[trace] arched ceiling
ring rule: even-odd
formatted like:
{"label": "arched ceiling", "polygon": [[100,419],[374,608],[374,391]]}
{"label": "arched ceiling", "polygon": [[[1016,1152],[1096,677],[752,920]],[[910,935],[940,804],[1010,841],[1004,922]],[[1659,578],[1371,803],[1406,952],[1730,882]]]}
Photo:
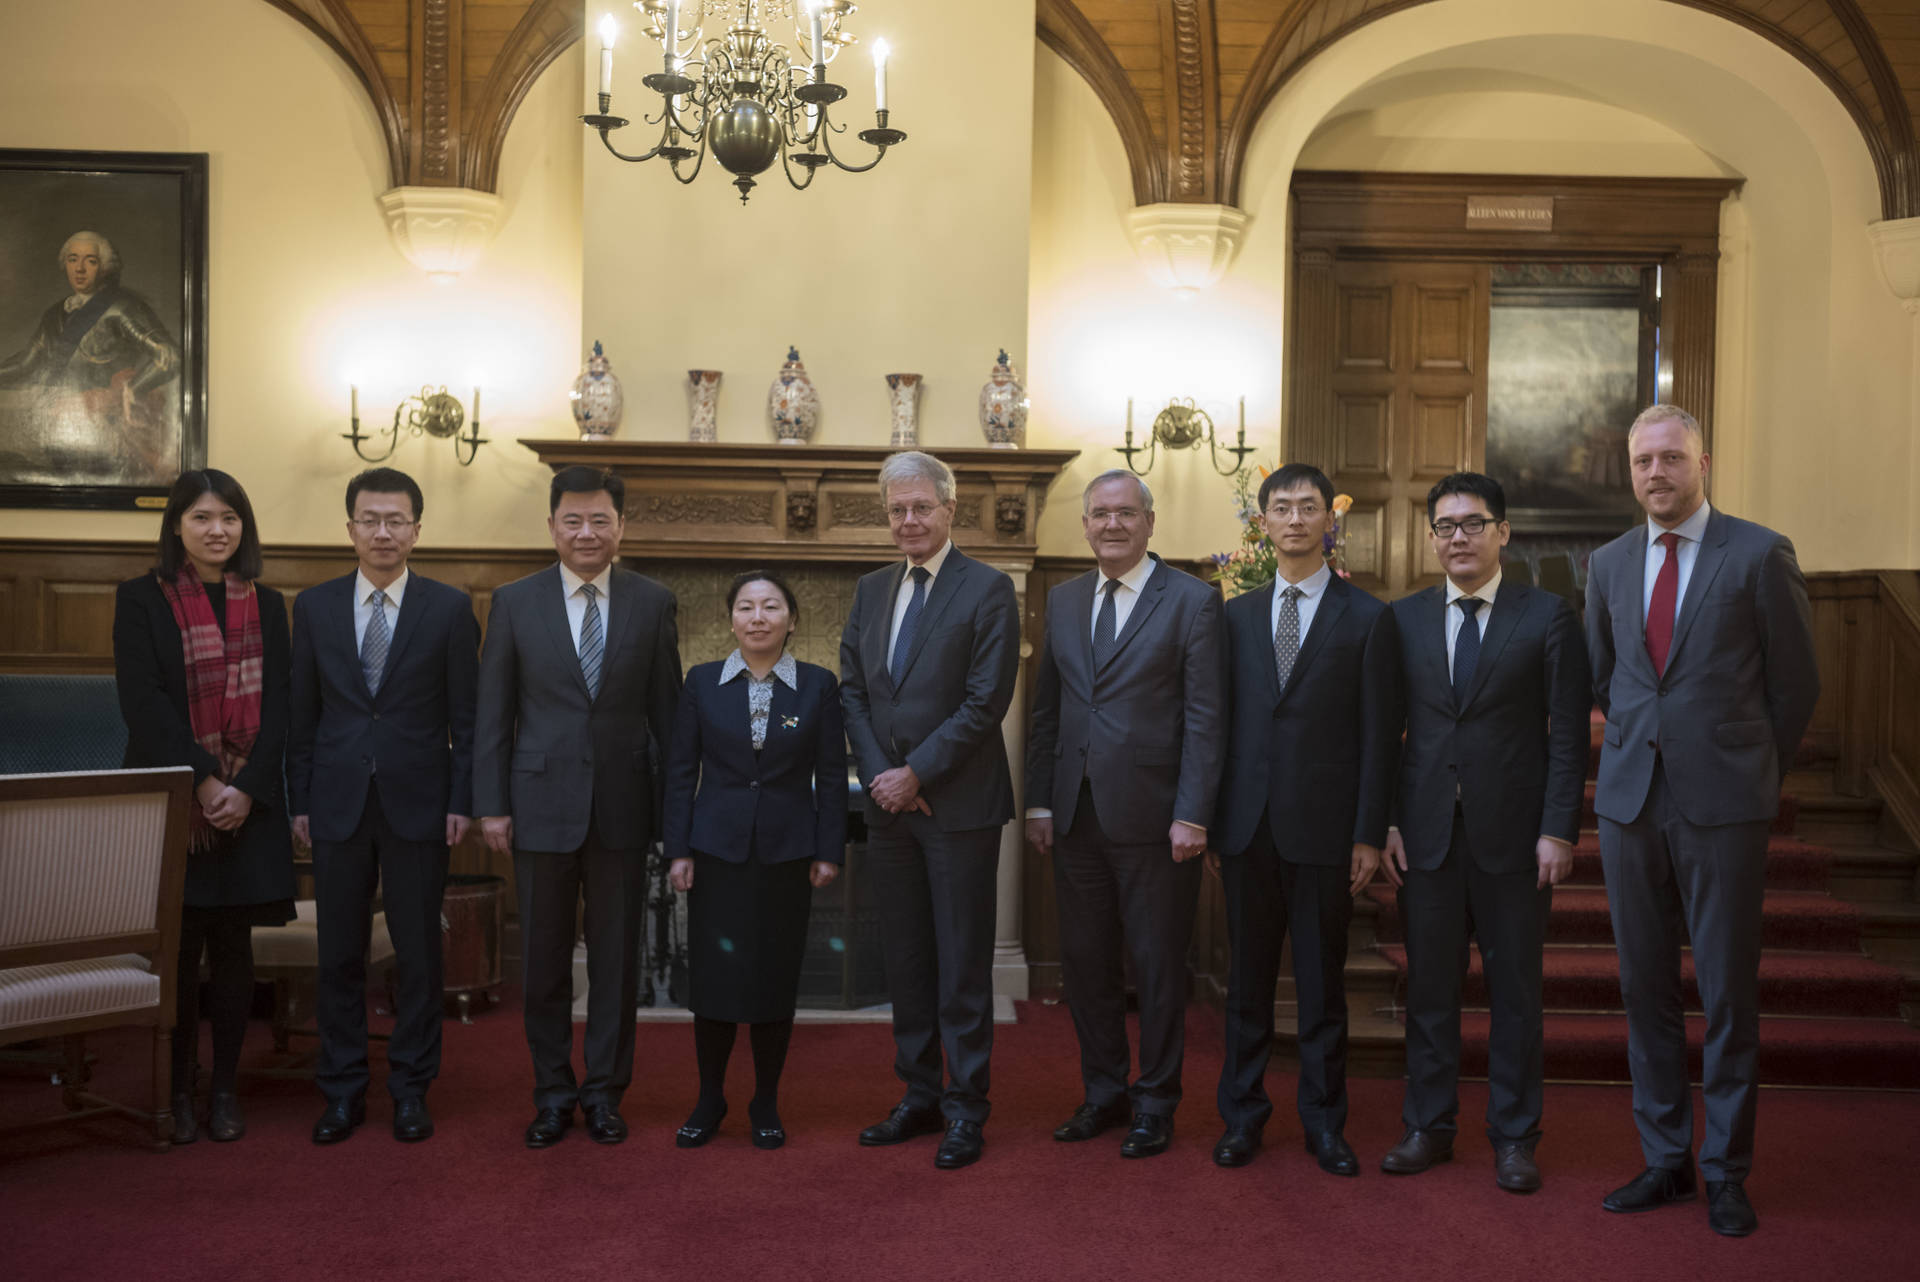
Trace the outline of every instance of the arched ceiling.
{"label": "arched ceiling", "polygon": [[[1088,81],[1118,126],[1129,160],[1136,204],[1163,202],[1237,204],[1247,146],[1264,108],[1293,75],[1332,43],[1374,20],[1433,0],[1036,0],[1039,37]],[[1864,137],[1878,177],[1884,218],[1920,217],[1920,161],[1915,141],[1920,108],[1920,0],[1669,0],[1737,22],[1785,49],[1813,71],[1847,108]]]}
{"label": "arched ceiling", "polygon": [[581,36],[585,0],[266,0],[306,25],[353,70],[366,92],[380,122],[387,147],[391,185],[463,187],[492,192],[497,185],[501,150],[515,111],[538,75]]}

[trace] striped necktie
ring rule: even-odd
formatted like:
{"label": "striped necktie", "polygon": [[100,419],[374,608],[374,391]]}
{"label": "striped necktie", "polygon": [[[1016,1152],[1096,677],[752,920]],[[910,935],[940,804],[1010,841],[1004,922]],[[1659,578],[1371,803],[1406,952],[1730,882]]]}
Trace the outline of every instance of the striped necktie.
{"label": "striped necktie", "polygon": [[579,590],[585,599],[585,603],[579,642],[579,657],[582,671],[590,696],[597,698],[601,685],[604,650],[604,633],[601,612],[597,602],[599,590],[593,583],[585,583]]}
{"label": "striped necktie", "polygon": [[365,681],[370,694],[377,694],[382,683],[391,641],[390,627],[386,615],[387,597],[383,590],[375,589],[369,596],[372,611],[363,634],[360,655]]}

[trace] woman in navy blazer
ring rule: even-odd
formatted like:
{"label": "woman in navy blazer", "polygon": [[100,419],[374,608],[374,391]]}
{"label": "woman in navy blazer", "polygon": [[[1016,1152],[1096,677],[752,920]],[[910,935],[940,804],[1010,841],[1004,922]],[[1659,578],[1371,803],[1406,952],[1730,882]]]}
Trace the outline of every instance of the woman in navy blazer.
{"label": "woman in navy blazer", "polygon": [[712,1138],[726,1112],[724,1075],[740,1022],[750,1024],[757,1089],[748,1109],[756,1148],[779,1148],[786,1138],[777,1111],[777,1087],[791,1035],[812,890],[832,882],[844,860],[846,820],[846,749],[837,680],[827,669],[797,661],[784,650],[798,615],[798,602],[789,586],[771,571],[755,570],[736,577],[728,592],[728,610],[738,648],[724,661],[701,664],[688,671],[675,723],[665,782],[665,846],[673,887],[688,894],[690,997],[701,1086],[699,1102],[675,1138],[678,1147],[698,1147]]}

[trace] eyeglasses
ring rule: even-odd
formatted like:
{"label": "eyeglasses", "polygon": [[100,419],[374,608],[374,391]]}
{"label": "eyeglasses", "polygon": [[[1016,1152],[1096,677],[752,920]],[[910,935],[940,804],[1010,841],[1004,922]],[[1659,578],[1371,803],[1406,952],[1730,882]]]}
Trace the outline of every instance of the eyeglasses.
{"label": "eyeglasses", "polygon": [[614,525],[614,519],[601,513],[588,518],[572,515],[560,519],[558,523],[562,529],[570,533],[578,533],[585,529],[590,529],[596,533],[609,533]]}
{"label": "eyeglasses", "polygon": [[363,533],[370,534],[383,529],[393,534],[402,534],[417,523],[412,519],[397,516],[384,517],[355,517],[350,523]]}
{"label": "eyeglasses", "polygon": [[1143,514],[1141,509],[1130,507],[1117,508],[1119,509],[1096,508],[1086,513],[1088,520],[1095,523],[1106,523],[1116,519],[1124,524],[1131,524],[1141,519]]}
{"label": "eyeglasses", "polygon": [[1430,527],[1434,535],[1443,540],[1451,539],[1457,531],[1462,531],[1470,537],[1477,537],[1490,526],[1498,524],[1493,518],[1474,516],[1458,521],[1444,519],[1434,522]]}
{"label": "eyeglasses", "polygon": [[1278,520],[1287,520],[1296,514],[1304,520],[1311,520],[1320,515],[1323,510],[1318,503],[1307,502],[1301,504],[1275,503],[1266,509],[1267,515]]}
{"label": "eyeglasses", "polygon": [[937,509],[937,505],[923,501],[911,505],[899,504],[889,505],[886,510],[890,523],[898,524],[906,520],[910,514],[915,519],[923,522],[929,519]]}

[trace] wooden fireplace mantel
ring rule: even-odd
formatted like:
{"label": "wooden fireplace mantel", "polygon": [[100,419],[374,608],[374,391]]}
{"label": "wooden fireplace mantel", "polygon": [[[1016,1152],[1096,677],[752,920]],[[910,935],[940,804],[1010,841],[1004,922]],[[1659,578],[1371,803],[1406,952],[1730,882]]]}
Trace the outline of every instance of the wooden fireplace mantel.
{"label": "wooden fireplace mantel", "polygon": [[[773,558],[782,560],[879,562],[895,555],[877,482],[880,465],[894,450],[880,446],[698,443],[679,441],[610,441],[531,439],[520,442],[552,469],[584,464],[611,470],[627,482],[623,551],[642,558],[726,559]],[[1031,562],[1037,550],[1037,527],[1050,485],[1079,452],[1068,450],[962,448],[935,452],[955,472],[958,494],[951,538],[973,556]]]}

